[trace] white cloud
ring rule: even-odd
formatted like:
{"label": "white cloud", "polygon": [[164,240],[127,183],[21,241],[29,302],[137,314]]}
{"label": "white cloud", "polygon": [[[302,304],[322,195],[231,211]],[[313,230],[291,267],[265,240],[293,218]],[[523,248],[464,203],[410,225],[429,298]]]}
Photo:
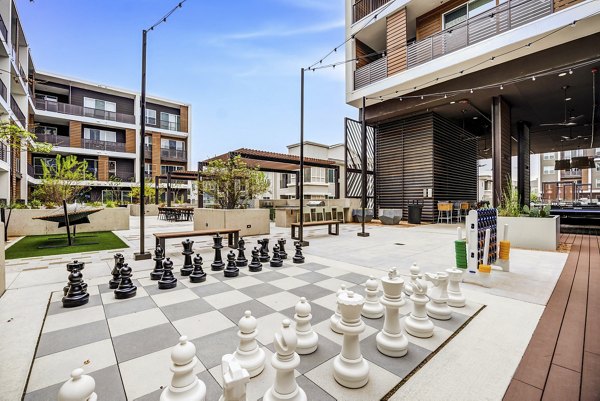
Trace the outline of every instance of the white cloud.
{"label": "white cloud", "polygon": [[341,28],[346,24],[343,20],[336,20],[327,23],[311,25],[302,27],[269,27],[258,30],[245,32],[235,33],[223,36],[222,39],[229,40],[244,40],[262,38],[270,38],[296,36],[307,34],[319,33]]}

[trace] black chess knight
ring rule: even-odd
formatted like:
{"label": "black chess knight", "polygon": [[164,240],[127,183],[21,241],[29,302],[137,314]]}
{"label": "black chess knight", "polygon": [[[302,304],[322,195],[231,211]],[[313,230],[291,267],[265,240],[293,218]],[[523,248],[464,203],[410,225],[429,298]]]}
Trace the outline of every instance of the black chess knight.
{"label": "black chess knight", "polygon": [[190,282],[194,283],[198,283],[203,282],[206,280],[206,274],[203,270],[202,265],[203,261],[201,256],[198,253],[195,258],[194,256],[193,263],[193,267],[194,265],[193,272],[189,275]]}
{"label": "black chess knight", "polygon": [[164,251],[160,245],[160,244],[156,246],[155,251],[155,256],[153,259],[155,262],[155,266],[153,270],[150,274],[151,281],[152,280],[158,280],[162,277],[163,269]]}
{"label": "black chess knight", "polygon": [[265,263],[269,262],[270,259],[269,254],[269,246],[268,248],[269,242],[269,240],[270,239],[266,238],[264,239],[256,241],[261,245],[259,259],[261,263]]}
{"label": "black chess knight", "polygon": [[262,265],[259,260],[259,250],[255,246],[251,252],[252,258],[250,265],[249,263],[249,271],[254,272],[258,272],[262,270]]}
{"label": "black chess knight", "polygon": [[117,289],[114,290],[115,298],[118,299],[126,299],[136,296],[137,287],[132,283],[131,277],[132,273],[131,268],[130,268],[127,263],[124,263],[120,270],[121,281]]}
{"label": "black chess knight", "polygon": [[192,249],[194,242],[187,239],[184,241],[182,241],[183,250],[182,254],[184,255],[184,265],[180,270],[181,276],[187,276],[191,274],[193,270],[192,259],[191,255],[193,255],[193,251]]}
{"label": "black chess knight", "polygon": [[116,289],[118,286],[120,282],[120,269],[122,266],[124,262],[124,256],[120,253],[118,253],[114,255],[114,265],[113,269],[111,273],[113,277],[109,282],[109,288],[112,289]]}
{"label": "black chess knight", "polygon": [[62,299],[63,307],[67,308],[80,306],[89,303],[89,294],[84,290],[82,285],[83,281],[82,275],[80,271],[77,266],[73,266],[73,267],[68,277],[68,290],[66,295]]}
{"label": "black chess knight", "polygon": [[296,241],[294,244],[295,248],[295,254],[292,259],[293,259],[293,263],[299,264],[304,263],[305,259],[302,253],[302,247],[300,242]]}
{"label": "black chess knight", "polygon": [[221,253],[221,249],[223,248],[222,242],[223,238],[218,234],[213,237],[214,244],[212,248],[215,250],[215,254],[213,263],[211,265],[211,270],[216,271],[220,271],[224,269],[225,265],[222,259]]}
{"label": "black chess knight", "polygon": [[241,237],[238,242],[238,248],[237,246],[238,254],[236,261],[236,266],[238,267],[242,267],[247,266],[248,262],[246,258],[244,253],[245,249],[245,241]]}
{"label": "black chess knight", "polygon": [[273,257],[270,262],[270,266],[273,267],[282,267],[283,263],[283,261],[280,256],[280,249],[278,244],[275,244],[273,248]]}
{"label": "black chess knight", "polygon": [[224,271],[224,276],[227,277],[235,277],[239,275],[239,269],[236,265],[235,259],[235,255],[233,251],[230,251],[227,255],[227,259],[228,261],[227,266]]}
{"label": "black chess knight", "polygon": [[173,267],[173,262],[169,259],[171,258],[167,258],[163,263],[163,273],[161,278],[158,282],[158,289],[169,289],[177,287],[177,278],[175,278],[172,271]]}

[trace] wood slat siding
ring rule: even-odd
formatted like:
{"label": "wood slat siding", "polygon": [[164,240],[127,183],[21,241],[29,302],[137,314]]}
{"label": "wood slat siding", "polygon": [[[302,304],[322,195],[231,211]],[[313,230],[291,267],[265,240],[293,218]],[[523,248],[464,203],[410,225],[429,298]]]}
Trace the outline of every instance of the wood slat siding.
{"label": "wood slat siding", "polygon": [[188,132],[188,123],[189,119],[188,112],[188,106],[181,106],[180,111],[180,128],[181,132]]}
{"label": "wood slat siding", "polygon": [[160,149],[161,151],[161,134],[152,132],[152,173],[153,177],[160,174],[161,154]]}
{"label": "wood slat siding", "polygon": [[357,69],[362,67],[376,60],[378,56],[373,56],[365,57],[375,52],[373,49],[364,43],[357,39],[355,39],[356,53],[356,57],[358,58],[358,62],[356,66]]}
{"label": "wood slat siding", "polygon": [[499,206],[502,200],[503,194],[507,192],[509,183],[511,179],[511,139],[510,106],[501,96],[492,98],[492,127],[493,133],[492,153],[493,175],[493,198],[494,206]]}
{"label": "wood slat siding", "polygon": [[73,121],[69,121],[69,131],[70,143],[70,147],[81,148],[82,146],[82,124],[81,122]]}
{"label": "wood slat siding", "polygon": [[584,0],[554,0],[554,10],[555,12],[574,5],[583,1]]}
{"label": "wood slat siding", "polygon": [[387,18],[387,49],[389,49],[387,55],[387,75],[390,76],[406,69],[407,67],[407,50],[406,45],[407,41],[406,24],[406,9],[405,7]]}
{"label": "wood slat siding", "polygon": [[416,18],[416,39],[420,40],[429,36],[442,30],[442,14],[455,8],[466,2],[465,0],[450,0],[450,1]]}
{"label": "wood slat siding", "polygon": [[136,151],[136,131],[133,129],[126,129],[125,134],[125,151],[131,153],[135,153]]}
{"label": "wood slat siding", "polygon": [[98,180],[101,181],[108,181],[109,177],[108,172],[108,156],[99,155],[98,158]]}

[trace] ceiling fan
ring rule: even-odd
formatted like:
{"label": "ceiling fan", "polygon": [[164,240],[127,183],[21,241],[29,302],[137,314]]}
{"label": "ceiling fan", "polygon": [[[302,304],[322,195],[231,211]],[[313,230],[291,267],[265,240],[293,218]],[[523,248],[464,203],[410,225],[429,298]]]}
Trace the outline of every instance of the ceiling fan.
{"label": "ceiling fan", "polygon": [[562,88],[564,92],[564,119],[562,122],[548,123],[541,123],[540,126],[561,126],[572,127],[578,125],[578,121],[582,119],[585,115],[574,116],[576,117],[570,115],[572,110],[569,110],[569,117],[567,114],[567,102],[572,99],[567,96],[567,91],[570,86],[563,86]]}

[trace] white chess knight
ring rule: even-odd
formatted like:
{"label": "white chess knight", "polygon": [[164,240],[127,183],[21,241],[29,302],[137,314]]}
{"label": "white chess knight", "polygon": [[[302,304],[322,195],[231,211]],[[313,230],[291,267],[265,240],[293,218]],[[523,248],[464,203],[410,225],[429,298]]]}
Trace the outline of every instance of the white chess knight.
{"label": "white chess knight", "polygon": [[59,390],[57,399],[60,401],[95,401],[98,399],[96,393],[94,392],[95,388],[95,381],[91,376],[85,375],[83,369],[79,368],[72,371],[71,375],[71,379],[64,383]]}
{"label": "white chess knight", "polygon": [[310,304],[305,297],[301,297],[299,302],[295,305],[295,312],[294,319],[296,322],[297,345],[296,352],[301,355],[310,354],[317,350],[318,342],[318,334],[312,329],[311,322],[312,317]]}
{"label": "white chess knight", "polygon": [[410,278],[411,278],[410,282],[405,285],[404,287],[404,291],[406,295],[411,296],[413,292],[412,286],[415,284],[417,279],[422,278],[422,275],[421,275],[419,266],[415,263],[413,263],[410,268]]}
{"label": "white chess knight", "polygon": [[406,332],[416,337],[423,338],[428,338],[432,336],[434,331],[434,324],[428,316],[426,310],[426,305],[429,301],[427,294],[428,287],[427,282],[421,279],[416,279],[412,287],[413,293],[410,298],[413,304],[413,310],[405,320],[404,324]]}
{"label": "white chess knight", "polygon": [[283,319],[281,331],[274,334],[274,342],[275,354],[272,355],[271,363],[276,372],[275,383],[266,392],[263,397],[263,401],[307,401],[307,397],[304,391],[298,385],[294,375],[294,371],[300,363],[300,356],[296,353],[297,339],[296,333],[289,319]]}
{"label": "white chess knight", "polygon": [[363,317],[371,319],[376,319],[382,317],[384,313],[384,308],[379,299],[378,281],[372,276],[366,281],[366,292],[365,303],[361,313]]}
{"label": "white chess knight", "polygon": [[232,354],[227,354],[222,357],[222,365],[221,363],[223,379],[223,394],[219,399],[219,401],[246,401],[246,386],[249,381],[250,383],[250,376],[247,370],[241,367],[239,363]]}
{"label": "white chess knight", "polygon": [[454,268],[445,269],[449,276],[449,282],[447,291],[448,293],[448,305],[452,307],[464,307],[466,303],[465,297],[462,293],[460,286],[462,280],[463,272],[461,269]]}
{"label": "white chess knight", "polygon": [[258,375],[264,370],[266,357],[263,349],[259,347],[256,338],[258,333],[257,326],[257,322],[256,317],[252,316],[251,311],[247,310],[239,321],[238,325],[239,327],[238,335],[240,342],[238,347],[233,355],[236,359],[242,368],[246,369],[250,375],[250,377],[254,377]]}
{"label": "white chess knight", "polygon": [[385,313],[384,328],[376,335],[376,341],[378,350],[385,355],[392,357],[401,357],[407,354],[408,350],[408,340],[402,330],[400,323],[399,309],[402,305],[402,293],[404,285],[404,280],[398,276],[396,268],[390,268],[388,275],[381,278],[384,293],[381,299],[381,303],[385,308]]}
{"label": "white chess knight", "polygon": [[[335,313],[331,316],[330,321],[330,326],[331,330],[339,334],[341,334],[341,330],[340,332],[338,325],[341,317],[339,305],[338,303]],[[346,287],[345,284],[341,284],[341,285],[337,292],[337,298],[342,293],[346,291]]]}
{"label": "white chess knight", "polygon": [[350,388],[359,388],[365,386],[369,379],[369,372],[370,368],[368,362],[362,357],[359,340],[359,335],[365,331],[365,324],[361,319],[361,313],[364,302],[364,298],[360,294],[356,294],[352,291],[345,291],[338,295],[337,300],[341,314],[341,319],[339,324],[339,328],[343,335],[343,340],[341,353],[334,358],[333,365],[334,370],[333,374],[336,381],[343,386]]}
{"label": "white chess knight", "polygon": [[449,320],[452,316],[452,311],[448,305],[448,294],[447,290],[448,284],[448,273],[443,272],[439,272],[435,274],[429,273],[425,273],[425,278],[434,284],[434,286],[429,293],[430,301],[426,306],[427,314],[434,319],[443,320]]}
{"label": "white chess knight", "polygon": [[196,356],[196,348],[193,343],[189,342],[186,336],[181,336],[177,345],[173,347],[171,354],[172,365],[170,369],[173,373],[171,384],[163,390],[160,397],[160,401],[205,401],[206,395],[206,385],[194,374],[194,368],[199,362]]}

